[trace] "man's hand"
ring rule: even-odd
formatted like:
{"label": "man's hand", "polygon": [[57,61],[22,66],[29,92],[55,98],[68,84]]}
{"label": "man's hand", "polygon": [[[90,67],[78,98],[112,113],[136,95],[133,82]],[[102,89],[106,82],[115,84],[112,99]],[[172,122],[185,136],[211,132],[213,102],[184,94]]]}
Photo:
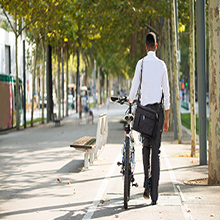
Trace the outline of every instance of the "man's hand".
{"label": "man's hand", "polygon": [[165,117],[163,129],[164,132],[167,132],[169,127],[169,110],[165,110]]}
{"label": "man's hand", "polygon": [[[127,98],[127,102],[130,104],[129,98]],[[132,103],[131,102],[131,104],[132,104]]]}
{"label": "man's hand", "polygon": [[166,118],[165,117],[164,124],[163,131],[166,132],[168,131],[169,125],[169,120]]}

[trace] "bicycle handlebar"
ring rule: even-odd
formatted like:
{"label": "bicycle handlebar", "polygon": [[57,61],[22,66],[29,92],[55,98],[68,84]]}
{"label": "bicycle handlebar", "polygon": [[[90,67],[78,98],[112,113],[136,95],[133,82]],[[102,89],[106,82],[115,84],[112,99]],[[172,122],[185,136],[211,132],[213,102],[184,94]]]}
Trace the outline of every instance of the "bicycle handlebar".
{"label": "bicycle handlebar", "polygon": [[[122,97],[120,97],[112,96],[111,99],[111,101],[116,102],[123,105],[124,103],[128,103],[127,98],[126,96]],[[134,100],[132,105],[138,102],[138,100],[136,99]]]}
{"label": "bicycle handlebar", "polygon": [[127,111],[125,112],[129,111],[128,112],[130,115],[132,111],[132,106],[139,101],[136,99],[134,100],[132,104],[130,103],[128,103],[127,98],[126,96],[122,97],[113,97],[115,96],[111,97],[111,101],[116,102],[122,105],[126,103],[130,106],[129,107]]}

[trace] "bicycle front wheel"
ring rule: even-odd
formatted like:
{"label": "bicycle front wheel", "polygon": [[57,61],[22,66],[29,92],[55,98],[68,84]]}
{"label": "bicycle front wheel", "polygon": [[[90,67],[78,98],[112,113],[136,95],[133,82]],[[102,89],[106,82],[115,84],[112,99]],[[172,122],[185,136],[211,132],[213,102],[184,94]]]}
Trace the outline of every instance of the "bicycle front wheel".
{"label": "bicycle front wheel", "polygon": [[131,171],[130,154],[130,142],[129,137],[126,137],[126,144],[124,160],[124,164],[125,168],[124,173],[124,209],[127,209],[128,205],[128,202],[130,198],[130,183]]}

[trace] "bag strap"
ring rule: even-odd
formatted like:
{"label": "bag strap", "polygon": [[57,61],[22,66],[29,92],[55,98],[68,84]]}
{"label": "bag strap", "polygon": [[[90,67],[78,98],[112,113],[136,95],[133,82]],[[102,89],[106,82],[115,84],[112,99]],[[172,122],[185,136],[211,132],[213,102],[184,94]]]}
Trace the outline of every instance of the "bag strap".
{"label": "bag strap", "polygon": [[140,104],[140,97],[141,91],[142,77],[143,63],[144,58],[142,59],[141,68],[141,73],[139,86],[138,91],[139,91],[138,94],[139,94],[138,97],[138,101]]}
{"label": "bag strap", "polygon": [[164,97],[164,93],[162,91],[162,95],[160,104],[162,104],[163,99]]}
{"label": "bag strap", "polygon": [[139,89],[141,90],[142,79],[143,65],[144,58],[142,59],[141,68],[141,75],[140,80]]}

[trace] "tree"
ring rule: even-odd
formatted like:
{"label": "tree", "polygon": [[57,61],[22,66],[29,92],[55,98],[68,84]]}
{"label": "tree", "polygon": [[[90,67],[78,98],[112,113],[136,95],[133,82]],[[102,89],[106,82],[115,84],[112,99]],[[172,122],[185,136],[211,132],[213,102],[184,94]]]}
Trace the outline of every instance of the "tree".
{"label": "tree", "polygon": [[4,9],[5,8],[11,8],[7,6],[9,5],[3,5],[1,2],[2,9],[3,7],[3,12],[7,19],[15,35],[15,53],[16,71],[16,93],[15,91],[16,97],[16,129],[19,130],[20,122],[19,105],[19,86],[18,69],[18,38],[21,33],[22,33],[23,29],[19,31],[18,26],[18,18],[16,6],[14,10],[12,10],[14,14],[14,28],[13,25],[9,19],[9,18],[7,14]]}
{"label": "tree", "polygon": [[180,109],[179,100],[180,102],[179,93],[179,82],[178,71],[177,54],[177,43],[176,30],[176,26],[175,9],[175,0],[172,0],[171,5],[171,16],[172,34],[173,43],[174,59],[174,83],[175,95],[176,109],[177,125],[178,143],[180,144],[182,141],[182,132],[180,114]]}
{"label": "tree", "polygon": [[[1,7],[3,10],[3,12],[7,19],[15,35],[15,52],[16,72],[16,129],[19,130],[20,123],[19,106],[19,88],[18,67],[18,38],[21,34],[24,29],[29,25],[33,23],[37,20],[41,14],[39,14],[36,16],[31,16],[33,11],[36,7],[37,6],[35,2],[33,2],[29,4],[28,5],[26,1],[15,1],[17,0],[9,1],[3,1],[1,0],[0,3]],[[7,11],[8,11],[8,13],[13,15],[14,19],[14,27],[10,20],[6,12]],[[23,20],[26,25],[20,29],[20,25],[22,21],[22,18]],[[25,18],[30,18],[27,20],[23,18]]]}
{"label": "tree", "polygon": [[[88,75],[92,67],[93,61],[96,58],[97,64],[102,69],[101,73],[106,72],[109,76],[121,76],[127,79],[132,78],[137,60],[145,55],[144,42],[146,31],[154,31],[159,33],[163,25],[163,18],[170,18],[170,3],[164,0],[152,1],[142,1],[138,0],[128,1],[121,0],[101,1],[68,0],[50,1],[43,0],[28,2],[25,0],[17,0],[5,1],[1,0],[3,8],[13,14],[15,7],[20,19],[23,19],[28,26],[35,21],[36,27],[32,26],[32,29],[40,27],[37,32],[41,34],[40,39],[43,39],[44,43],[49,43],[54,47],[63,47],[64,38],[68,39],[69,53],[73,51],[85,60],[90,60],[90,63],[86,61],[86,70],[88,64]],[[189,16],[183,13],[187,5],[181,1],[181,6],[183,17]],[[166,42],[161,40],[161,36],[159,36],[159,44]],[[84,58],[83,54],[91,58]],[[77,87],[77,94],[80,92]],[[50,32],[50,37],[46,34]],[[162,44],[160,48],[165,48]],[[160,56],[160,51],[157,52]],[[78,65],[77,70],[80,70]],[[78,72],[78,78],[80,73]]]}
{"label": "tree", "polygon": [[167,65],[168,76],[169,80],[170,96],[170,103],[169,120],[169,130],[173,131],[174,127],[173,114],[173,101],[172,103],[173,97],[173,92],[172,94],[173,88],[172,72],[171,63],[171,47],[170,40],[171,42],[170,29],[170,19],[165,19],[165,38],[167,39],[167,43],[165,45],[165,61]]}
{"label": "tree", "polygon": [[194,157],[195,155],[196,136],[196,123],[195,104],[195,36],[194,17],[194,0],[190,0],[189,3],[190,21],[190,54],[189,58],[190,62],[190,97],[191,115],[191,157]]}
{"label": "tree", "polygon": [[1,21],[0,24],[0,28],[1,28],[7,31],[11,31],[11,29],[7,21],[7,19],[6,21],[5,19]]}
{"label": "tree", "polygon": [[219,101],[220,93],[220,37],[219,33],[220,25],[219,21],[220,15],[220,0],[213,0],[209,2],[209,11],[208,9],[209,17],[209,153],[208,176],[208,184],[220,184],[220,144],[219,146],[220,140],[220,99]]}

